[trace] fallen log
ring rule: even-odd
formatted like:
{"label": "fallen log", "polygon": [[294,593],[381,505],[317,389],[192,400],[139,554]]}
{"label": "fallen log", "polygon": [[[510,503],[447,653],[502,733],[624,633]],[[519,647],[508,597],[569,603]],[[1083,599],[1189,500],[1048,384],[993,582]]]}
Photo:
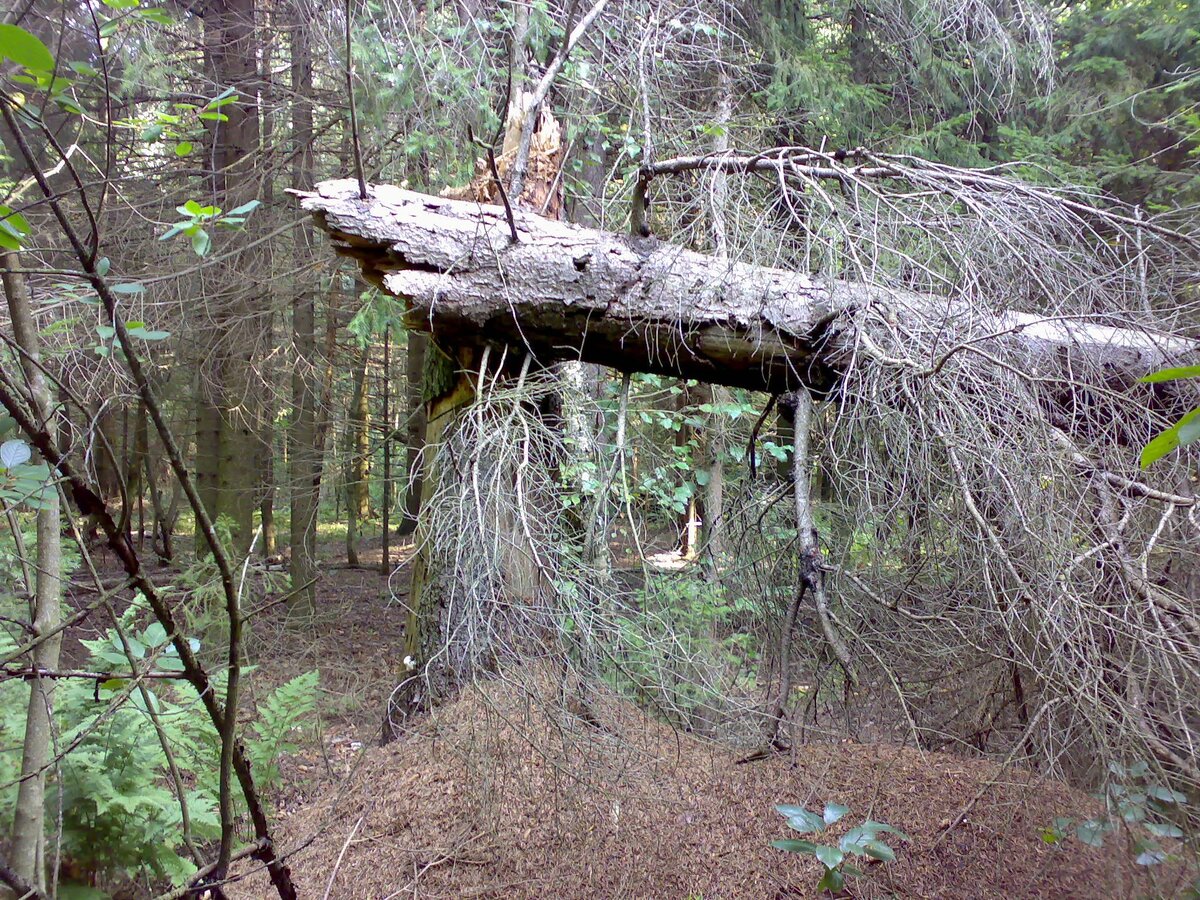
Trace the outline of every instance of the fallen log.
{"label": "fallen log", "polygon": [[[442,349],[461,360],[485,345],[519,347],[543,364],[572,360],[772,392],[831,387],[862,346],[873,347],[873,326],[954,337],[924,364],[930,373],[958,347],[1004,339],[1014,345],[1018,362],[1034,371],[1046,363],[1058,368],[1088,361],[1129,379],[1197,349],[1197,341],[1143,328],[1113,326],[1113,318],[984,312],[963,302],[848,281],[822,281],[805,274],[711,257],[651,238],[630,237],[548,220],[530,213],[514,213],[516,243],[503,208],[421,194],[386,185],[370,186],[368,200],[360,199],[356,181],[334,180],[320,183],[313,192],[294,192],[341,253],[358,259],[366,279],[406,302],[406,325],[429,333]],[[914,365],[912,358],[893,362]]]}

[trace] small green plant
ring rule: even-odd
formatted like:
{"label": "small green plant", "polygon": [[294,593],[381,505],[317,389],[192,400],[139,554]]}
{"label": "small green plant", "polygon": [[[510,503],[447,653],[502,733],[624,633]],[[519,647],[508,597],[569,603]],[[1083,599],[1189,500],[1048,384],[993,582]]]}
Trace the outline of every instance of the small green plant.
{"label": "small green plant", "polygon": [[1123,825],[1135,827],[1143,833],[1134,837],[1132,848],[1136,865],[1147,867],[1155,866],[1173,857],[1161,840],[1183,840],[1184,832],[1175,822],[1187,801],[1187,795],[1152,780],[1150,766],[1144,761],[1138,761],[1127,766],[1114,762],[1109,764],[1109,771],[1115,776],[1102,794],[1106,807],[1106,814],[1080,821],[1067,817],[1058,817],[1042,831],[1042,840],[1051,845],[1061,844],[1072,836],[1089,847],[1100,848],[1104,846],[1106,836],[1118,831]]}
{"label": "small green plant", "polygon": [[[908,840],[908,836],[892,826],[871,820],[867,820],[850,829],[833,845],[806,840],[788,839],[773,841],[772,846],[785,851],[812,855],[823,865],[824,872],[816,890],[839,893],[845,890],[845,876],[863,877],[865,873],[849,863],[853,857],[874,859],[883,862],[895,861],[895,851],[880,839],[880,834],[891,834],[903,840]],[[849,811],[848,807],[832,802],[826,804],[821,816],[796,805],[777,805],[776,810],[787,819],[788,826],[801,834],[818,834],[843,819]]]}
{"label": "small green plant", "polygon": [[[1153,438],[1143,449],[1140,456],[1141,469],[1146,469],[1155,462],[1179,448],[1185,447],[1200,439],[1200,407],[1196,407],[1186,414],[1176,423]],[[1161,383],[1189,379],[1200,378],[1200,366],[1184,366],[1160,370],[1138,380],[1143,383]]]}
{"label": "small green plant", "polygon": [[[137,665],[161,674],[181,672],[183,665],[160,622],[145,622],[144,600],[135,599],[120,615],[119,626],[80,643],[88,653],[85,668],[115,675],[107,680],[64,679],[56,689],[55,715],[60,746],[71,748],[57,765],[47,797],[49,822],[61,817],[61,850],[73,873],[101,886],[144,877],[180,885],[197,870],[185,847],[187,838],[200,847],[219,838],[218,795],[219,736],[206,716],[198,712],[195,690],[183,680],[153,679],[135,689],[126,676]],[[297,750],[296,732],[310,720],[316,708],[319,675],[315,670],[299,675],[273,690],[257,706],[257,714],[241,735],[260,790],[269,791],[279,783],[279,758]],[[0,684],[0,745],[21,747],[25,725],[24,685],[14,680]],[[11,819],[20,755],[0,754],[0,820]],[[11,655],[24,635],[0,627],[0,655]],[[225,672],[214,672],[212,686],[224,698]],[[169,747],[182,782],[173,780],[164,743]],[[189,813],[186,833],[179,797],[180,787]],[[60,890],[60,897],[81,890],[77,883]],[[188,639],[194,652],[201,648],[198,639]]]}

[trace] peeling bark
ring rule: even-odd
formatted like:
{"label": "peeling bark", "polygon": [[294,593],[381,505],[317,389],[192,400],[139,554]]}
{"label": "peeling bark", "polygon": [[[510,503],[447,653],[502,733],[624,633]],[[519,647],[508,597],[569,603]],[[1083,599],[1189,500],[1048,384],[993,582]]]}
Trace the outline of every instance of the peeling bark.
{"label": "peeling bark", "polygon": [[649,238],[634,238],[547,220],[531,213],[515,213],[519,241],[514,243],[502,208],[428,196],[385,185],[371,187],[371,199],[359,201],[354,181],[321,182],[314,193],[296,192],[341,253],[357,258],[367,279],[406,301],[408,327],[427,332],[446,352],[492,344],[526,348],[542,366],[561,360],[582,360],[626,371],[643,371],[777,393],[804,387],[820,392],[831,388],[873,326],[932,329],[964,317],[973,322],[973,342],[1002,338],[1019,346],[1024,364],[1061,370],[1084,356],[1139,375],[1171,355],[1195,350],[1194,342],[1142,330],[1124,329],[1084,320],[1009,312],[983,316],[960,302],[846,281],[821,281],[801,273],[756,266],[697,253]]}

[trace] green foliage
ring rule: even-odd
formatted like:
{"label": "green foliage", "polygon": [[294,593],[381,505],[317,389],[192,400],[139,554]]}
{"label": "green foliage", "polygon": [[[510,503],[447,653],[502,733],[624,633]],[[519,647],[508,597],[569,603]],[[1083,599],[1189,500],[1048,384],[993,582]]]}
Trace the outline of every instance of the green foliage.
{"label": "green foliage", "polygon": [[[98,885],[146,875],[178,885],[194,873],[195,867],[184,851],[183,819],[165,752],[151,717],[156,717],[182,776],[193,841],[201,846],[220,837],[217,809],[220,738],[186,682],[157,679],[133,686],[126,678],[117,677],[99,683],[67,678],[57,683],[55,697],[59,747],[71,748],[61,762],[47,796],[47,822],[55,823],[61,799],[63,820],[63,854],[76,872],[85,872]],[[261,790],[269,790],[278,780],[280,757],[296,751],[295,730],[315,712],[318,673],[304,673],[271,692],[258,707],[258,714],[245,733],[244,742]],[[80,641],[88,653],[86,669],[127,674],[135,665],[166,673],[182,671],[182,664],[157,620],[140,627],[144,604],[135,598],[120,617],[120,629],[110,628],[99,638]],[[0,686],[0,740],[6,746],[20,746],[24,733],[26,688],[12,680]],[[19,776],[20,754],[0,754],[0,779],[11,787],[0,794],[0,817],[10,818],[16,794],[14,779]],[[15,635],[0,632],[0,653],[11,653],[16,645]],[[218,697],[224,694],[223,672],[214,677]],[[194,650],[200,647],[195,638],[189,640]]]}
{"label": "green foliage", "polygon": [[1114,762],[1108,766],[1114,778],[1107,786],[1103,795],[1106,811],[1102,816],[1080,821],[1067,817],[1058,817],[1040,834],[1045,844],[1060,845],[1072,836],[1087,846],[1098,849],[1103,847],[1107,836],[1128,826],[1135,830],[1132,846],[1135,864],[1145,867],[1156,866],[1168,860],[1182,858],[1181,849],[1172,849],[1161,842],[1165,840],[1182,841],[1186,834],[1177,823],[1186,811],[1188,800],[1186,795],[1153,779],[1150,767],[1145,761],[1138,761],[1127,766]]}
{"label": "green foliage", "polygon": [[[880,839],[880,835],[890,834],[907,841],[908,836],[894,827],[883,823],[867,820],[847,831],[836,844],[820,844],[809,840],[787,839],[773,841],[772,846],[785,851],[811,855],[823,865],[824,872],[815,890],[839,893],[845,890],[845,876],[863,876],[863,872],[850,864],[851,857],[868,858],[883,862],[895,861],[895,851]],[[777,805],[776,810],[787,819],[788,826],[800,834],[815,834],[823,832],[830,826],[842,820],[849,811],[848,807],[830,801],[819,815],[799,806],[789,805]]]}
{"label": "green foliage", "polygon": [[30,233],[30,224],[25,217],[8,206],[0,204],[0,248],[15,250],[21,250],[23,239]]}
{"label": "green foliage", "polygon": [[691,727],[703,721],[706,711],[720,708],[728,694],[740,684],[752,684],[759,656],[758,636],[748,628],[762,613],[758,603],[747,597],[730,595],[718,586],[691,575],[666,575],[649,578],[619,620],[607,658],[612,663],[603,676],[612,686],[678,724]]}
{"label": "green foliage", "polygon": [[[1175,450],[1189,445],[1200,439],[1200,405],[1187,413],[1176,423],[1153,438],[1143,449],[1140,456],[1141,469],[1145,469]],[[1200,378],[1200,366],[1184,366],[1164,369],[1138,379],[1144,383],[1160,383],[1193,378]]]}
{"label": "green foliage", "polygon": [[376,338],[383,335],[385,329],[389,327],[402,333],[404,329],[403,318],[403,303],[398,299],[373,287],[361,292],[359,298],[361,305],[347,326],[347,330],[355,338],[359,348],[365,348]]}
{"label": "green foliage", "polygon": [[458,366],[434,344],[430,342],[425,355],[422,388],[422,401],[427,403],[441,397],[453,389],[456,383]]}
{"label": "green foliage", "polygon": [[0,443],[0,499],[6,507],[22,505],[30,509],[39,509],[50,476],[49,467],[44,463],[30,464],[32,453],[28,445],[18,437]]}
{"label": "green foliage", "polygon": [[233,229],[241,229],[250,213],[262,204],[260,200],[250,200],[225,214],[219,206],[203,205],[194,200],[189,200],[175,209],[184,219],[176,223],[160,236],[159,240],[165,241],[179,234],[184,234],[190,237],[193,251],[200,257],[206,256],[211,247],[211,236],[206,227],[210,225]]}
{"label": "green foliage", "polygon": [[297,676],[275,689],[257,708],[258,718],[249,728],[253,736],[247,739],[246,746],[257,784],[264,789],[275,785],[279,778],[278,762],[281,757],[296,752],[300,746],[292,739],[297,722],[307,719],[316,712],[319,683],[319,672],[313,670]]}
{"label": "green foliage", "polygon": [[51,72],[54,67],[54,58],[44,43],[38,38],[26,30],[15,25],[0,24],[0,57],[5,58],[28,70]]}

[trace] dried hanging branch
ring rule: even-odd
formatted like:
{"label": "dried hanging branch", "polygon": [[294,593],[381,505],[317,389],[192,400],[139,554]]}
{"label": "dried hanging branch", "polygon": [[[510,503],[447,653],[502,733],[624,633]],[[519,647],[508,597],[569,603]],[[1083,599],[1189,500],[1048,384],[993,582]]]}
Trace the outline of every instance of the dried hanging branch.
{"label": "dried hanging branch", "polygon": [[[878,665],[922,740],[980,740],[1007,731],[1049,765],[1066,771],[1083,759],[1153,758],[1187,784],[1199,784],[1189,699],[1200,688],[1197,628],[1186,579],[1199,568],[1200,509],[1184,456],[1147,476],[1137,470],[1135,449],[1194,399],[1133,383],[1151,367],[1196,356],[1195,239],[1079,191],[1024,183],[1002,169],[974,171],[856,150],[841,155],[786,147],[754,155],[725,154],[657,163],[653,175],[719,171],[768,175],[735,182],[728,204],[731,264],[660,243],[634,249],[629,239],[518,218],[528,240],[509,250],[501,215],[377,187],[370,217],[342,184],[325,184],[303,202],[373,277],[404,300],[448,347],[497,342],[552,358],[555,351],[613,365],[774,389],[805,382],[827,400],[814,413],[814,446],[840,512],[823,536],[829,623],[846,638],[841,656]],[[666,640],[663,677],[711,685],[721,669]],[[486,512],[498,498],[464,500],[460,484],[510,484],[491,470],[445,487],[437,508]],[[485,547],[445,562],[447,571],[476,573],[460,585],[492,595]],[[499,636],[468,616],[451,631],[468,639],[448,646],[462,661]],[[932,685],[958,684],[961,701],[943,709],[926,701]],[[599,655],[619,619],[591,616]],[[494,424],[479,427],[469,447],[492,444],[503,431]],[[541,519],[531,543],[553,546],[556,525]],[[746,518],[770,523],[772,500],[760,496]],[[702,180],[670,185],[668,204],[707,184]],[[981,673],[996,673],[1002,696],[978,693]],[[774,590],[793,575],[753,565]],[[455,602],[446,608],[487,616],[487,604]],[[738,721],[744,708],[726,693],[725,722]],[[558,594],[531,607],[552,622]],[[876,550],[864,560],[853,537],[866,534]],[[765,533],[742,539],[776,556]],[[483,457],[465,447],[453,455],[478,465]],[[790,357],[792,364],[773,371],[767,361]],[[515,523],[525,502],[508,498]],[[458,517],[445,533],[465,533]]]}

